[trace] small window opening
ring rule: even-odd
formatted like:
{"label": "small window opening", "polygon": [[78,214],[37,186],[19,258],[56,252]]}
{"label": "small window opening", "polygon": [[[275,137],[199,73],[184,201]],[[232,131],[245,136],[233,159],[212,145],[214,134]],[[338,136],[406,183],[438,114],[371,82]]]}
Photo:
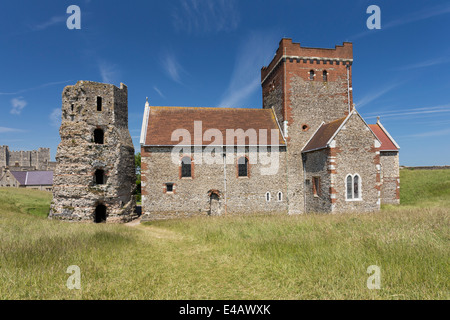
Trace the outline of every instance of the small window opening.
{"label": "small window opening", "polygon": [[308,131],[309,127],[308,125],[304,124],[302,127],[302,131]]}
{"label": "small window opening", "polygon": [[315,74],[314,70],[310,70],[309,75],[309,80],[313,81],[314,79]]}
{"label": "small window opening", "polygon": [[191,158],[186,156],[187,157],[183,157],[181,163],[181,177],[192,177],[192,173]]}
{"label": "small window opening", "polygon": [[74,110],[74,104],[71,104],[71,112],[75,111]]}
{"label": "small window opening", "polygon": [[238,176],[241,177],[247,177],[248,175],[248,159],[245,157],[240,157],[238,161]]}
{"label": "small window opening", "polygon": [[105,184],[105,179],[104,170],[98,169],[95,172],[95,182],[97,185],[101,185]]}
{"label": "small window opening", "polygon": [[353,176],[352,175],[348,175],[346,179],[346,199],[349,200],[360,200],[361,198],[361,193],[360,189],[361,181],[360,176],[357,174]]}
{"label": "small window opening", "polygon": [[327,82],[328,78],[328,74],[327,71],[323,71],[323,81],[326,82]]}
{"label": "small window opening", "polygon": [[97,144],[104,144],[104,133],[102,129],[95,129],[94,132],[94,142]]}
{"label": "small window opening", "polygon": [[317,197],[319,196],[320,192],[320,178],[318,177],[313,177],[313,195]]}
{"label": "small window opening", "polygon": [[270,202],[271,198],[271,196],[270,192],[266,192],[266,201],[269,202]]}
{"label": "small window opening", "polygon": [[282,201],[282,195],[283,197],[282,192],[278,192],[277,196],[278,200],[278,201]]}
{"label": "small window opening", "polygon": [[97,111],[102,111],[102,97],[97,97]]}
{"label": "small window opening", "polygon": [[166,192],[173,192],[173,188],[174,184],[172,183],[166,183]]}

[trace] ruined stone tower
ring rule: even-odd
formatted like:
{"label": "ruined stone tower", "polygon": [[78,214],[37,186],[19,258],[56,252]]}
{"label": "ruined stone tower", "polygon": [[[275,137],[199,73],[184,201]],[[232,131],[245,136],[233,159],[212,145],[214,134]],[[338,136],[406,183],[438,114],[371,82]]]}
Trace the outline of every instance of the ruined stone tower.
{"label": "ruined stone tower", "polygon": [[304,196],[303,161],[301,152],[303,148],[319,127],[322,122],[326,123],[347,116],[353,107],[352,96],[352,68],[353,56],[352,43],[344,42],[342,46],[337,46],[333,49],[301,47],[300,43],[293,43],[291,38],[283,38],[280,42],[274,58],[269,65],[261,69],[261,82],[263,94],[263,108],[273,108],[287,141],[288,177],[288,194],[290,213],[302,213],[305,207]]}
{"label": "ruined stone tower", "polygon": [[79,81],[73,86],[68,86],[63,90],[62,99],[62,123],[60,129],[61,142],[58,147],[56,156],[57,164],[54,176],[53,197],[49,217],[56,219],[92,222],[125,222],[134,218],[135,200],[133,193],[135,186],[134,149],[128,127],[127,87],[122,83],[119,89],[115,85],[84,81]]}

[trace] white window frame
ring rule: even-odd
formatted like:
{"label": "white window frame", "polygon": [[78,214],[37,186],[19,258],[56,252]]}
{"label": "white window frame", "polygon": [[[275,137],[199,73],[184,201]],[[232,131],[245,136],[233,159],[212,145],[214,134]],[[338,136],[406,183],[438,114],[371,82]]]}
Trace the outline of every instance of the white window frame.
{"label": "white window frame", "polygon": [[[344,182],[345,190],[345,200],[348,201],[362,201],[362,181],[361,176],[357,173],[353,174],[348,174],[345,178]],[[354,194],[354,179],[357,175],[358,177],[358,198],[353,198]],[[351,198],[348,198],[347,181],[348,177],[351,177]]]}
{"label": "white window frame", "polygon": [[271,200],[271,193],[270,192],[266,192],[265,194],[265,198],[266,202],[270,202]]}
{"label": "white window frame", "polygon": [[277,194],[277,201],[281,202],[282,200],[283,202],[283,194],[280,190]]}

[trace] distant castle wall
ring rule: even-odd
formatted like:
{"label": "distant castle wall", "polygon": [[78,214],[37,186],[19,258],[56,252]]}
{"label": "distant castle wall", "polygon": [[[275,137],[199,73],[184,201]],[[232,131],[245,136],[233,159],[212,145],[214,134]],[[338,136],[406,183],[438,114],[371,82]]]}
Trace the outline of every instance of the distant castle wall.
{"label": "distant castle wall", "polygon": [[50,148],[39,148],[38,150],[26,151],[14,151],[10,150],[8,146],[4,145],[0,147],[0,168],[4,168],[8,167],[12,170],[19,171],[42,170],[44,171],[49,170],[53,170],[56,163],[50,161]]}

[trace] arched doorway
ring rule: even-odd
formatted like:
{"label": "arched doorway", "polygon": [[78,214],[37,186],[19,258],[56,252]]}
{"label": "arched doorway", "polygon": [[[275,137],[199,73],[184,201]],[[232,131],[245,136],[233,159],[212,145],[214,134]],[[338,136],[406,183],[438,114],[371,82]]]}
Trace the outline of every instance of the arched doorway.
{"label": "arched doorway", "polygon": [[215,190],[210,190],[209,193],[209,202],[210,206],[209,215],[219,215],[221,214],[221,210],[220,195],[219,191]]}
{"label": "arched doorway", "polygon": [[94,222],[97,223],[102,223],[106,222],[106,206],[101,204],[96,207],[96,208],[94,216]]}

